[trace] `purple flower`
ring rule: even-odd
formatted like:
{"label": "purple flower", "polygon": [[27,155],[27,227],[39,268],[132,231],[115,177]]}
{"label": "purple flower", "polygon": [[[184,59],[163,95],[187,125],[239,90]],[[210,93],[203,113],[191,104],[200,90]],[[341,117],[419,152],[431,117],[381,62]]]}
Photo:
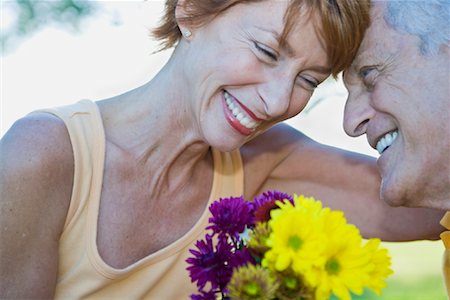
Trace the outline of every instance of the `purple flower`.
{"label": "purple flower", "polygon": [[204,291],[200,291],[200,294],[192,294],[191,297],[192,300],[216,300],[216,292],[214,291],[210,291],[206,292]]}
{"label": "purple flower", "polygon": [[245,247],[241,249],[236,251],[231,257],[229,263],[230,266],[234,269],[247,264],[248,263],[255,264],[255,261],[249,249]]}
{"label": "purple flower", "polygon": [[211,234],[205,236],[206,240],[198,240],[195,245],[198,250],[191,249],[189,250],[193,256],[185,260],[190,266],[186,268],[189,271],[192,283],[196,281],[200,291],[202,291],[208,282],[211,284],[211,289],[214,290],[218,288],[224,289],[230,280],[232,273],[232,269],[228,262],[231,254],[232,247],[225,240],[225,242],[220,239],[215,250]]}
{"label": "purple flower", "polygon": [[252,204],[244,199],[243,197],[231,197],[229,198],[222,198],[218,201],[213,202],[209,208],[212,215],[209,219],[210,225],[205,229],[212,229],[214,233],[218,233],[219,235],[228,234],[235,241],[237,241],[239,237],[239,233],[243,232],[246,226],[253,226],[253,221]]}
{"label": "purple flower", "polygon": [[262,204],[263,204],[268,201],[271,201],[282,200],[280,201],[289,200],[293,205],[294,203],[292,196],[288,194],[275,190],[270,190],[265,192],[264,192],[260,195],[259,196],[254,198],[253,205],[256,208]]}
{"label": "purple flower", "polygon": [[255,222],[267,222],[270,218],[270,211],[273,209],[279,207],[274,203],[278,200],[283,202],[287,200],[294,204],[293,197],[287,194],[275,190],[271,191],[268,191],[255,198],[252,204],[252,209],[254,213],[255,218]]}

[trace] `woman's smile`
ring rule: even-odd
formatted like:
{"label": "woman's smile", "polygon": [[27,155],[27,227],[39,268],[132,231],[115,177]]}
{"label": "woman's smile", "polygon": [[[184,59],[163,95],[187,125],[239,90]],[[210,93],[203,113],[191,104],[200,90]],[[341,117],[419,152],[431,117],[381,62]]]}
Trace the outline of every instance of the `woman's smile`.
{"label": "woman's smile", "polygon": [[256,117],[254,113],[252,112],[235,98],[230,94],[224,90],[222,99],[225,116],[230,125],[240,133],[247,136],[251,134],[255,130],[262,120]]}

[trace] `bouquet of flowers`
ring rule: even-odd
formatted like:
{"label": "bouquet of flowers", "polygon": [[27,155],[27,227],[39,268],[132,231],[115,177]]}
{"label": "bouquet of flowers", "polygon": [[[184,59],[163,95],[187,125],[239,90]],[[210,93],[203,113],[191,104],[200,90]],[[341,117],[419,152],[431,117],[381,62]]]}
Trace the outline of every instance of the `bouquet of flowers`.
{"label": "bouquet of flowers", "polygon": [[192,256],[187,259],[188,269],[192,282],[196,282],[199,292],[190,296],[195,300],[238,299],[268,299],[329,299],[332,294],[341,299],[351,299],[351,292],[360,296],[367,287],[378,294],[385,285],[385,278],[392,273],[390,269],[390,258],[386,250],[379,247],[380,239],[371,239],[364,242],[357,228],[353,225],[347,223],[342,212],[323,207],[320,201],[302,196],[292,196],[276,191],[268,191],[251,201],[247,201],[240,197],[221,198],[212,203],[209,209],[212,215],[209,219],[208,232],[204,239],[196,242],[195,249],[190,250]]}

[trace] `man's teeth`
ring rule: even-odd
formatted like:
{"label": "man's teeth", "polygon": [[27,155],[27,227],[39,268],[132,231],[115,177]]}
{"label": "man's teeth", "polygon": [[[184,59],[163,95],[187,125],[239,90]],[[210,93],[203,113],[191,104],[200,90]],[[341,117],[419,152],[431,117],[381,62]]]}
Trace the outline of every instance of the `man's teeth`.
{"label": "man's teeth", "polygon": [[382,154],[394,141],[397,137],[398,136],[398,132],[396,131],[394,132],[392,132],[388,133],[379,140],[376,146],[376,148],[379,154]]}
{"label": "man's teeth", "polygon": [[238,104],[236,104],[231,96],[226,92],[224,94],[227,106],[232,113],[243,126],[249,129],[255,129],[258,125],[258,123],[251,119],[246,116],[241,110]]}

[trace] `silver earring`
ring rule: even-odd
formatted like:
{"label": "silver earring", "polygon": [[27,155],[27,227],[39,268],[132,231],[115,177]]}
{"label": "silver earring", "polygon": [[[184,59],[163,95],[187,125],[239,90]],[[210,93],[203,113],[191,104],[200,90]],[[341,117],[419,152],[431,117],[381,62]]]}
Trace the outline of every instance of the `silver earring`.
{"label": "silver earring", "polygon": [[183,36],[188,39],[192,36],[192,32],[188,29],[183,29],[182,32]]}

